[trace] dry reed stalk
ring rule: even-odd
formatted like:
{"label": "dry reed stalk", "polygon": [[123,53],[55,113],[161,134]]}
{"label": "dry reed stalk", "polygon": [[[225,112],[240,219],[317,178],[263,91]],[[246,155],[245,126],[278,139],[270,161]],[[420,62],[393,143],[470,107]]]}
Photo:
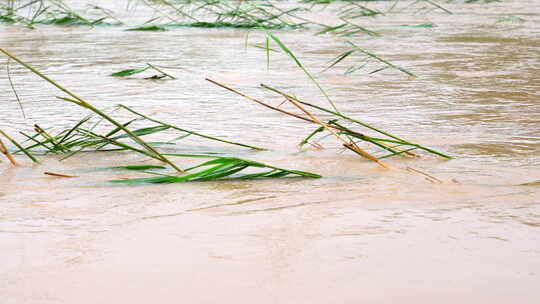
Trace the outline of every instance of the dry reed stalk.
{"label": "dry reed stalk", "polygon": [[78,176],[75,176],[63,174],[51,172],[42,172],[46,175],[57,177],[70,178],[74,178]]}
{"label": "dry reed stalk", "polygon": [[340,135],[333,129],[328,125],[323,122],[314,115],[308,111],[303,107],[295,100],[291,98],[286,99],[307,115],[318,124],[320,125],[337,138],[342,141],[344,146],[348,148],[383,167],[383,168],[390,169],[390,167],[376,158],[372,155],[359,147],[351,140],[347,139]]}
{"label": "dry reed stalk", "polygon": [[206,80],[214,84],[232,92],[245,98],[252,101],[257,103],[263,106],[282,113],[291,116],[310,122],[314,123],[316,122],[310,119],[290,112],[274,107],[256,99],[236,90],[216,81],[206,78]]}
{"label": "dry reed stalk", "polygon": [[[232,92],[247,99],[257,103],[263,106],[268,108],[282,113],[302,120],[313,123],[318,124],[317,122],[309,118],[298,115],[281,109],[277,107],[272,106],[268,104],[256,99],[241,92],[216,81],[206,78],[206,80],[214,84]],[[340,126],[332,125],[326,125],[329,127],[341,131],[345,131],[356,134],[362,136],[369,137],[362,134]],[[281,106],[282,102],[281,104],[278,106]],[[287,100],[287,96],[286,97]]]}
{"label": "dry reed stalk", "polygon": [[6,156],[9,160],[13,166],[18,166],[18,164],[13,157],[9,152],[4,144],[0,138],[0,152]]}
{"label": "dry reed stalk", "polygon": [[408,166],[406,170],[410,172],[419,174],[424,176],[426,179],[427,180],[432,183],[443,184],[443,181],[435,177],[428,174],[417,169],[416,169],[409,167]]}
{"label": "dry reed stalk", "polygon": [[[281,109],[274,107],[256,99],[238,91],[216,81],[206,78],[206,80],[232,92],[243,97],[259,104],[263,106],[282,113],[313,123],[320,125],[343,142],[345,147],[375,162],[381,166],[388,169],[390,167],[359,147],[353,142],[344,138],[337,133],[334,129],[341,130],[345,130],[342,128],[337,126],[325,124],[315,116],[302,107],[299,103],[288,96],[284,96],[288,101],[292,103],[309,117],[309,118],[304,117]],[[364,135],[357,133],[360,135],[364,136]]]}
{"label": "dry reed stalk", "polygon": [[[300,104],[308,106],[321,110],[321,108],[309,103],[300,100],[290,95],[284,93],[280,91],[266,85],[261,84],[261,88],[262,87],[278,94],[288,99],[293,99]],[[420,157],[416,154],[401,148],[392,146],[391,144],[375,140],[378,144],[389,148],[395,150],[402,152],[402,153],[411,157]],[[328,125],[337,129],[365,137],[369,139],[369,136],[356,132],[342,126]],[[381,132],[378,130],[379,132],[395,139],[400,139],[385,132]],[[338,112],[334,113],[330,112],[332,114],[340,116],[346,118],[344,115]],[[361,123],[361,125],[374,129],[371,127]],[[360,121],[355,121],[358,123]]]}

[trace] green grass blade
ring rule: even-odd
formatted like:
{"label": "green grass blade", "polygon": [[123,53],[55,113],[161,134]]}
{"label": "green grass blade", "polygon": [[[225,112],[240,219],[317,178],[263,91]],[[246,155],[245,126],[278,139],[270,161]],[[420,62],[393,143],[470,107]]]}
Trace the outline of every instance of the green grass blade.
{"label": "green grass blade", "polygon": [[266,32],[267,36],[271,38],[289,57],[293,59],[296,64],[308,77],[317,87],[324,96],[329,103],[336,112],[340,112],[339,111],[334,103],[326,92],[319,83],[314,77],[307,69],[298,59],[291,50],[286,47],[282,41],[270,32],[266,30],[263,30]]}
{"label": "green grass blade", "polygon": [[409,71],[403,68],[393,64],[382,58],[378,56],[359,47],[350,41],[346,42],[350,45],[356,50],[374,59],[387,65],[392,68],[396,69],[408,75],[413,77],[417,77],[416,75]]}
{"label": "green grass blade", "polygon": [[128,69],[123,70],[110,74],[110,76],[112,76],[123,77],[133,75],[144,72],[150,68],[151,67],[147,66],[142,68]]}

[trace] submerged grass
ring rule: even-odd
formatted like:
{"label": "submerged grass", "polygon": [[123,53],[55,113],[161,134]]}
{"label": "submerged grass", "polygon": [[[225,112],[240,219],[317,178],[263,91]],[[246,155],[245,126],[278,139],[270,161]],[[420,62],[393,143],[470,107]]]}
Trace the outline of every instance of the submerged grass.
{"label": "submerged grass", "polygon": [[[158,175],[153,177],[123,179],[113,180],[109,182],[131,185],[146,184],[177,183],[199,181],[206,181],[224,179],[248,179],[271,178],[277,178],[292,175],[311,178],[320,178],[321,176],[317,174],[302,171],[285,169],[254,161],[233,157],[219,157],[210,155],[194,154],[168,154],[168,156],[186,157],[193,158],[212,158],[212,160],[204,162],[190,168],[185,169],[185,172],[196,172],[181,176],[163,174],[152,171],[144,171],[145,173]],[[237,175],[240,172],[247,169],[257,169],[257,172]],[[136,170],[145,170],[138,167],[133,168],[123,167],[123,169]]]}
{"label": "submerged grass", "polygon": [[[71,127],[57,132],[48,132],[37,126],[35,129],[36,133],[31,135],[21,132],[27,139],[19,149],[15,153],[24,152],[37,155],[57,154],[62,156],[62,160],[83,152],[99,152],[122,151],[130,151],[151,157],[152,155],[136,146],[125,139],[131,139],[127,134],[121,133],[122,129],[114,125],[109,129],[105,126],[101,126],[103,118],[96,122],[91,121],[92,115],[84,118]],[[118,105],[116,109],[123,109],[136,116],[121,125],[125,128],[132,128],[131,132],[139,137],[154,135],[163,138],[167,135],[162,132],[169,131],[177,131],[183,133],[173,139],[167,141],[153,142],[146,142],[149,146],[154,147],[170,145],[174,145],[180,140],[190,136],[199,137],[205,139],[256,150],[266,150],[263,148],[245,144],[207,135],[202,133],[182,128],[160,121],[138,112],[124,105]],[[131,127],[136,123],[143,126],[135,128]]]}
{"label": "submerged grass", "polygon": [[[123,23],[116,18],[109,12],[95,5],[94,10],[102,14],[96,19],[92,19],[85,17],[80,13],[68,6],[65,2],[58,0],[29,0],[27,1],[8,1],[0,2],[0,22],[19,23],[31,27],[36,24],[63,25],[84,25],[88,26],[105,25],[118,25]],[[14,6],[16,2],[19,6]],[[111,19],[111,22],[106,21]]]}
{"label": "submerged grass", "polygon": [[[359,34],[377,37],[381,34],[352,22],[358,18],[385,15],[382,11],[369,8],[358,1],[346,0],[338,15],[342,23],[333,27],[297,16],[304,8],[283,9],[268,1],[225,1],[221,0],[161,1],[138,0],[154,10],[157,15],[139,27],[126,29],[130,31],[163,31],[175,27],[224,28],[262,29],[266,35],[265,44],[256,46],[266,50],[268,66],[270,52],[279,50],[290,57],[324,96],[332,109],[312,104],[262,83],[261,87],[279,95],[296,108],[297,113],[286,111],[251,97],[210,79],[207,80],[266,107],[303,120],[316,125],[316,129],[300,142],[300,146],[310,143],[320,147],[318,141],[329,136],[334,136],[343,147],[388,169],[382,159],[395,156],[416,156],[413,150],[422,150],[447,159],[451,156],[422,145],[416,144],[341,113],[316,78],[291,50],[268,29],[286,29],[303,28],[308,25],[316,25],[323,28],[317,34],[332,34],[349,37]],[[58,154],[64,159],[82,152],[132,151],[166,163],[175,170],[178,174],[159,174],[151,170],[167,169],[163,166],[145,165],[115,166],[109,169],[141,171],[159,176],[118,180],[111,182],[124,184],[159,183],[170,183],[235,178],[247,179],[277,177],[292,175],[315,178],[321,177],[312,173],[285,169],[239,158],[196,154],[166,154],[158,151],[155,147],[175,144],[178,140],[192,136],[257,150],[266,150],[262,148],[218,138],[169,124],[140,113],[124,105],[117,106],[135,117],[125,122],[118,121],[105,111],[98,109],[21,60],[0,48],[1,52],[68,95],[57,99],[72,103],[89,110],[95,114],[84,118],[69,128],[56,132],[36,126],[34,134],[20,133],[28,139],[21,145],[0,130],[1,134],[19,148],[16,152],[23,153],[37,163],[33,154]],[[116,19],[110,15],[96,20],[85,18],[59,1],[49,0],[55,4],[55,10],[43,5],[44,1],[29,1],[26,7],[8,8],[0,7],[0,21],[31,25],[39,23],[62,25],[104,25],[107,18]],[[391,62],[348,41],[349,49],[332,60],[326,70],[330,69],[354,54],[360,54],[364,57],[361,65],[351,66],[346,73],[351,73],[364,67],[370,62],[378,65],[370,74],[389,69],[393,69],[414,77],[414,73]],[[149,70],[159,72],[150,79],[176,78],[148,63],[143,67],[133,68],[115,72],[110,76],[123,77],[139,74]],[[172,161],[169,157],[213,158],[196,166],[183,170]],[[162,142],[147,142],[141,137],[161,134],[166,131],[175,131],[183,133],[173,140]],[[450,13],[433,0],[418,0],[411,4],[424,3]],[[35,13],[30,17],[21,17],[20,11],[30,7]],[[12,159],[4,144],[0,140],[0,152]],[[254,168],[264,171],[240,175],[240,171]],[[102,121],[110,123],[113,127],[97,130]],[[97,115],[102,119],[89,127],[92,117]],[[332,117],[324,122],[315,112]],[[419,24],[412,27],[429,27],[433,24]],[[361,143],[367,145],[373,152],[360,147]],[[334,0],[319,0],[318,3],[330,3]],[[278,48],[272,49],[269,42],[274,43]],[[159,20],[163,24],[153,24]]]}
{"label": "submerged grass", "polygon": [[[202,168],[196,172],[181,176],[175,175],[161,175],[157,177],[117,180],[112,182],[125,184],[158,183],[171,183],[193,181],[204,181],[228,178],[253,179],[258,178],[274,178],[292,175],[304,177],[317,178],[322,177],[316,174],[302,171],[285,169],[258,162],[232,157],[222,157],[210,155],[178,154],[162,154],[153,147],[165,144],[171,144],[175,141],[192,135],[211,140],[258,150],[264,150],[264,148],[239,143],[210,136],[197,132],[177,127],[146,116],[124,105],[117,106],[127,111],[137,117],[121,124],[103,110],[99,110],[15,56],[0,48],[1,52],[62,91],[72,98],[58,97],[58,99],[70,102],[92,111],[92,114],[82,119],[73,126],[57,133],[49,131],[37,125],[34,126],[35,134],[31,135],[21,132],[27,139],[24,146],[19,144],[4,132],[0,130],[0,134],[9,140],[23,153],[36,162],[35,153],[63,155],[62,160],[84,151],[132,151],[165,162],[178,173],[182,173]],[[169,160],[168,156],[199,158],[213,158],[213,160],[204,162],[196,166],[183,170]],[[159,133],[169,129],[183,132],[185,134],[167,142],[145,142],[141,137]],[[110,169],[119,169],[134,170],[146,172],[151,169],[166,169],[162,166],[150,165],[129,165],[112,167]],[[0,150],[14,165],[18,165],[1,140],[0,139]],[[96,131],[97,127],[105,120],[114,126],[104,133]],[[232,175],[249,168],[264,169],[263,171],[236,176]],[[136,122],[150,122],[155,125],[131,129],[127,128]],[[93,116],[99,116],[100,120],[89,127],[85,126],[90,123]],[[52,173],[48,175],[67,177],[67,175],[56,173]],[[129,139],[139,145],[124,141]]]}

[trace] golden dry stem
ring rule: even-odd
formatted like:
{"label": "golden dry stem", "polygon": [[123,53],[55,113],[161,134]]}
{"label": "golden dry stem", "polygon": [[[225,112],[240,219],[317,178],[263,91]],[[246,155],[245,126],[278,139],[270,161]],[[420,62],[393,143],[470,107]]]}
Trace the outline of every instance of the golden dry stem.
{"label": "golden dry stem", "polygon": [[13,157],[9,152],[4,144],[0,138],[0,152],[6,156],[9,160],[13,166],[18,166],[18,164]]}

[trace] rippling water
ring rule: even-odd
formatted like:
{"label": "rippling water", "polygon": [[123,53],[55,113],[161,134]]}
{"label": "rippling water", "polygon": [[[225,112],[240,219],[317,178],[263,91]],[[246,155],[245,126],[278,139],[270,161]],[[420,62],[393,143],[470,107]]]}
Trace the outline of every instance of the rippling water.
{"label": "rippling water", "polygon": [[[252,152],[234,148],[235,155],[284,167],[320,173],[325,177],[317,180],[293,179],[214,182],[132,187],[111,187],[103,182],[124,173],[89,172],[89,168],[138,163],[141,157],[125,154],[86,154],[61,162],[49,156],[38,167],[19,157],[25,167],[13,168],[4,160],[0,165],[0,295],[3,303],[214,303],[220,300],[225,303],[457,303],[537,303],[540,299],[538,288],[540,269],[540,189],[536,186],[517,186],[540,178],[540,9],[537,0],[522,0],[485,4],[447,4],[453,15],[436,12],[427,14],[395,13],[362,23],[383,35],[377,39],[354,39],[356,44],[419,75],[415,79],[390,69],[370,76],[364,71],[344,77],[345,64],[318,77],[341,111],[413,141],[425,144],[455,156],[450,162],[429,157],[414,160],[392,159],[387,162],[396,169],[386,171],[358,157],[332,149],[298,152],[296,145],[313,127],[247,101],[203,80],[208,76],[266,101],[279,102],[274,96],[257,88],[260,83],[272,85],[313,103],[325,104],[324,98],[288,57],[273,54],[267,71],[264,51],[245,47],[246,31],[226,29],[178,29],[165,32],[126,32],[116,27],[63,27],[42,25],[33,30],[21,26],[0,24],[0,45],[100,108],[122,103],[172,124],[273,149],[267,152]],[[33,124],[67,128],[86,114],[83,110],[55,99],[61,93],[12,62],[11,75],[28,117],[23,119],[4,72],[0,78],[0,129],[14,135],[21,130],[31,131]],[[277,31],[278,35],[311,70],[320,71],[326,62],[346,50],[345,39],[326,35],[313,37],[313,31]],[[148,62],[165,67],[179,79],[173,81],[109,78],[110,73]],[[192,141],[177,145],[174,151],[217,150],[214,143]],[[125,3],[100,1],[135,21],[141,20],[145,10],[125,11]],[[430,184],[421,176],[401,170],[410,166],[442,179],[443,184]],[[61,179],[43,175],[44,170],[79,175],[73,179]],[[525,22],[496,22],[504,16],[520,16]],[[430,22],[436,25],[429,29],[402,26]],[[330,9],[313,11],[313,18],[326,18]],[[250,40],[262,41],[262,35],[252,32]],[[369,5],[389,7],[384,1]]]}

